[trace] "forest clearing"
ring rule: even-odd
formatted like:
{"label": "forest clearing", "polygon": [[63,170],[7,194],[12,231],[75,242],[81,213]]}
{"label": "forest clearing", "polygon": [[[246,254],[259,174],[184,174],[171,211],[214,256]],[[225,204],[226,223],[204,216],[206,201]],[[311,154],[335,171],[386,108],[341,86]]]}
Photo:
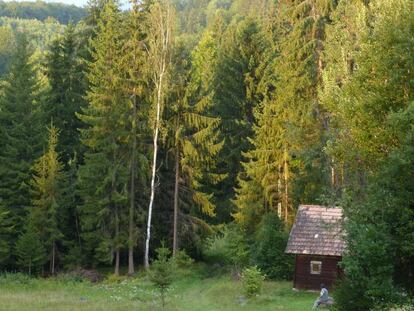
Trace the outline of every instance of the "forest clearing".
{"label": "forest clearing", "polygon": [[[46,279],[31,279],[9,275],[0,277],[0,284],[1,288],[0,297],[1,301],[0,310],[9,311],[53,311],[57,310],[68,311],[77,310],[81,311],[146,310],[161,310],[160,301],[156,290],[147,279],[140,277],[131,279],[125,278],[118,280],[119,283],[105,281],[96,284],[68,278]],[[238,310],[265,311],[277,310],[296,311],[310,310],[317,294],[306,292],[293,292],[290,282],[283,281],[279,282],[269,281],[264,283],[262,295],[251,299],[244,298],[240,281],[233,280],[230,273],[221,271],[213,273],[205,267],[193,267],[190,271],[183,271],[183,275],[176,280],[168,294],[165,310],[200,311],[234,311]]]}
{"label": "forest clearing", "polygon": [[328,307],[336,311],[414,310],[414,0],[61,0],[70,4],[0,0],[0,309],[5,310],[287,310],[297,311]]}

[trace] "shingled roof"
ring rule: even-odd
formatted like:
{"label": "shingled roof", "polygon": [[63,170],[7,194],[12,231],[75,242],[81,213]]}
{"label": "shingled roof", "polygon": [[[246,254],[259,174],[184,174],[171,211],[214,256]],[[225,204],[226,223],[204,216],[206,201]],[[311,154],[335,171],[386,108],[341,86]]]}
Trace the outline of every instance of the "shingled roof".
{"label": "shingled roof", "polygon": [[300,205],[297,214],[295,221],[290,233],[288,244],[285,253],[298,254],[326,255],[335,256],[341,256],[345,248],[345,244],[342,226],[342,209],[338,207],[330,208],[324,206],[312,205]]}

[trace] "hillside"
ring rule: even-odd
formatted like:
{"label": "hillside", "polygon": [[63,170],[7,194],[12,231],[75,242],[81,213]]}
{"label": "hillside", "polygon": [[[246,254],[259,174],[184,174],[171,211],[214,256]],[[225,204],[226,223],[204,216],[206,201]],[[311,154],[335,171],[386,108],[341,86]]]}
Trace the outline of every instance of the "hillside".
{"label": "hillside", "polygon": [[40,1],[32,2],[15,2],[17,1],[8,2],[0,1],[0,17],[6,17],[26,19],[35,19],[43,21],[50,17],[54,18],[62,24],[66,24],[70,21],[76,23],[87,14],[86,9],[72,5],[68,5],[60,3],[48,3]]}

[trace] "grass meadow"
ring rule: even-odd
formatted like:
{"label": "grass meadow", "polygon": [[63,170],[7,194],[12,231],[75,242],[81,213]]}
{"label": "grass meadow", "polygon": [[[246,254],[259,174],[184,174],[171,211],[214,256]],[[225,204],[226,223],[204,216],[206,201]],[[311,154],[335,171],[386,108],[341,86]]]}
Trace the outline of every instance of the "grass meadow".
{"label": "grass meadow", "polygon": [[[91,311],[103,310],[107,311],[116,310],[163,310],[158,292],[148,280],[143,273],[138,273],[137,277],[131,278],[115,278],[111,277],[100,283],[93,283],[67,276],[46,279],[32,278],[19,274],[5,274],[0,277],[0,310],[15,311],[35,311],[39,310],[68,311],[86,310]],[[306,292],[296,292],[292,290],[291,282],[285,282],[265,281],[261,295],[250,299],[244,298],[241,282],[234,280],[228,272],[212,271],[208,267],[204,266],[181,271],[177,276],[167,296],[167,303],[164,310],[194,311],[249,310],[258,311],[273,310],[298,311],[311,310],[312,304],[317,294]]]}

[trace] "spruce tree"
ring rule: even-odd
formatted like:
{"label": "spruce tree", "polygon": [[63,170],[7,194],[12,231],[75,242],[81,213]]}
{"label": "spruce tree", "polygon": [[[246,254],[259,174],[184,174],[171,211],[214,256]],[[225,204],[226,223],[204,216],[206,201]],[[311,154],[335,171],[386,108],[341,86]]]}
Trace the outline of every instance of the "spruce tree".
{"label": "spruce tree", "polygon": [[90,65],[88,79],[91,86],[87,94],[88,104],[79,115],[80,119],[85,123],[85,128],[81,130],[82,142],[88,149],[85,154],[85,163],[79,168],[79,193],[83,201],[79,209],[85,249],[98,262],[111,262],[115,254],[115,274],[119,274],[120,254],[123,244],[121,233],[122,228],[121,220],[127,201],[127,194],[128,132],[126,127],[129,110],[127,98],[123,89],[123,79],[120,70],[120,63],[122,56],[122,48],[124,39],[121,31],[121,15],[118,8],[118,4],[110,0],[105,6],[101,14],[97,35],[92,42],[92,51],[93,61]]}
{"label": "spruce tree", "polygon": [[253,135],[252,129],[255,122],[254,111],[262,99],[259,89],[264,72],[264,67],[261,62],[268,43],[263,35],[261,26],[255,18],[250,17],[243,19],[236,19],[230,24],[217,45],[217,56],[212,83],[213,90],[211,99],[214,103],[212,110],[213,114],[220,117],[220,136],[224,141],[224,146],[219,155],[220,160],[218,166],[222,173],[227,173],[227,178],[215,186],[218,205],[218,212],[227,218],[233,206],[234,190],[237,184],[237,176],[241,170],[242,154],[250,149],[251,144],[248,138]]}
{"label": "spruce tree", "polygon": [[[275,47],[277,54],[276,61],[269,64],[277,77],[270,75],[270,82],[262,82],[265,87],[262,105],[256,112],[258,126],[254,129],[253,148],[246,154],[245,175],[240,175],[240,186],[237,204],[239,208],[237,218],[241,221],[250,217],[252,222],[257,225],[260,220],[260,214],[269,209],[276,210],[287,224],[291,223],[294,215],[293,208],[300,202],[313,202],[321,196],[330,183],[329,174],[332,162],[324,155],[323,149],[326,143],[325,135],[329,128],[329,120],[318,99],[318,88],[321,82],[323,66],[323,54],[325,26],[329,21],[329,15],[334,6],[334,2],[304,1],[290,1],[280,5],[275,23],[275,35],[280,37]],[[255,210],[256,206],[263,211]]]}
{"label": "spruce tree", "polygon": [[137,244],[139,224],[137,222],[139,215],[137,207],[139,203],[148,199],[145,195],[147,187],[148,157],[146,145],[143,142],[151,136],[151,129],[149,125],[150,101],[148,83],[148,72],[145,63],[146,59],[145,42],[145,20],[147,12],[145,3],[137,1],[133,3],[133,7],[129,14],[125,24],[125,33],[126,39],[123,48],[122,71],[125,81],[123,87],[129,99],[128,135],[129,153],[129,173],[128,198],[129,202],[128,221],[128,274],[131,275],[135,272],[134,263],[134,250]]}
{"label": "spruce tree", "polygon": [[47,260],[46,252],[38,234],[31,224],[29,223],[26,227],[25,231],[19,236],[15,247],[15,251],[17,258],[17,265],[22,268],[27,270],[30,276],[34,272],[38,272],[42,266]]}
{"label": "spruce tree", "polygon": [[201,209],[202,213],[211,216],[215,215],[215,205],[212,199],[212,193],[208,193],[208,185],[214,184],[223,179],[223,175],[217,173],[216,163],[218,154],[223,145],[218,136],[218,128],[220,119],[211,115],[207,110],[212,107],[199,98],[198,90],[200,89],[199,80],[202,74],[199,67],[195,66],[192,72],[188,60],[190,56],[188,42],[183,38],[178,38],[174,52],[172,73],[175,77],[171,90],[171,101],[166,112],[167,126],[169,137],[168,141],[174,155],[174,167],[175,171],[174,192],[173,250],[173,256],[177,255],[178,245],[180,202],[180,197],[183,193],[180,188],[185,186],[191,191],[186,191],[186,196],[190,193],[191,200]]}
{"label": "spruce tree", "polygon": [[20,231],[25,211],[30,205],[30,190],[31,168],[33,161],[38,157],[41,150],[41,138],[39,104],[39,87],[36,78],[36,74],[30,59],[30,48],[29,43],[25,35],[19,34],[17,40],[17,50],[4,89],[4,94],[0,100],[0,140],[2,148],[0,150],[0,202],[9,213],[16,225],[16,233]]}
{"label": "spruce tree", "polygon": [[69,24],[65,29],[63,36],[52,42],[46,63],[47,75],[50,87],[45,104],[43,108],[44,112],[46,124],[52,121],[59,129],[60,144],[58,146],[58,150],[61,155],[63,163],[67,165],[68,161],[74,157],[75,152],[79,158],[81,154],[78,128],[82,125],[76,115],[85,104],[84,96],[86,91],[85,75],[83,70],[85,69],[79,55],[79,47],[74,24]]}
{"label": "spruce tree", "polygon": [[11,263],[10,261],[12,252],[11,237],[14,232],[14,226],[11,218],[10,217],[10,211],[6,210],[0,203],[0,266],[4,268]]}

